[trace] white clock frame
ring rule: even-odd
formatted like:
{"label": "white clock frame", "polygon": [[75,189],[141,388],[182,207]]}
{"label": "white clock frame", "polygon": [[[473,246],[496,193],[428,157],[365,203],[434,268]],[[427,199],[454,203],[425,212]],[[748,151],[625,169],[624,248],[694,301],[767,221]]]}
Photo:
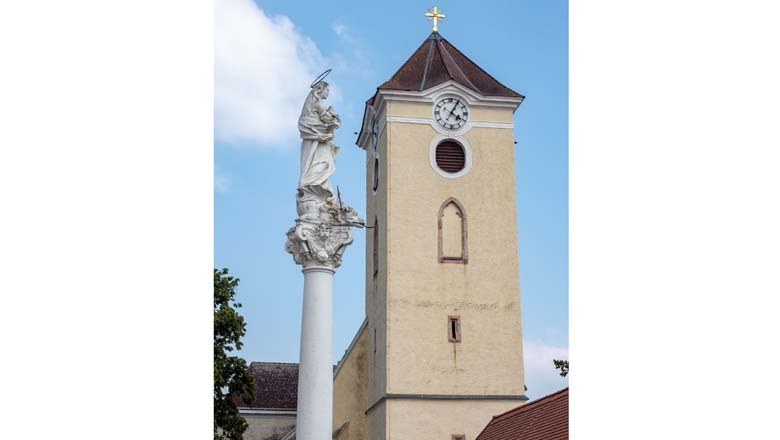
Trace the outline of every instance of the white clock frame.
{"label": "white clock frame", "polygon": [[[437,96],[433,97],[433,104],[431,108],[431,117],[434,124],[439,128],[439,133],[443,130],[448,133],[460,133],[464,132],[469,124],[471,115],[471,109],[467,98],[451,91],[448,91]],[[461,127],[451,129],[443,127],[436,118],[436,109],[438,104],[446,98],[453,98],[459,100],[467,110],[468,116]]]}

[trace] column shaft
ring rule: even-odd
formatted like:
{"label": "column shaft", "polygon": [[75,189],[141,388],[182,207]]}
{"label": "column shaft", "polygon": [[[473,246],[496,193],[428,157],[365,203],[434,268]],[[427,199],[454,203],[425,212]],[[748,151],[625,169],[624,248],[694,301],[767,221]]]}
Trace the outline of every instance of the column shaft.
{"label": "column shaft", "polygon": [[332,345],[332,283],[334,270],[327,267],[313,266],[304,266],[304,284],[298,391],[296,436],[297,440],[332,440],[333,367],[331,359]]}

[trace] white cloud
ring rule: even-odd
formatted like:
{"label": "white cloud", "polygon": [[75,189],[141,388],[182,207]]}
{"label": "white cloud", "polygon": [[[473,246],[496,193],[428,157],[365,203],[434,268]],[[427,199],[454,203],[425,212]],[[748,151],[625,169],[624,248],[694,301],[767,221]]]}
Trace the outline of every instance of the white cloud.
{"label": "white cloud", "polygon": [[337,36],[347,41],[348,41],[352,40],[347,30],[347,27],[342,23],[338,22],[334,22],[332,27]]}
{"label": "white cloud", "polygon": [[228,177],[222,172],[220,167],[215,163],[214,176],[214,189],[216,193],[224,193],[228,191],[230,187],[230,181]]}
{"label": "white cloud", "polygon": [[312,40],[302,34],[286,16],[269,17],[252,0],[217,0],[215,6],[215,135],[217,141],[229,143],[247,143],[259,148],[289,148],[298,145],[297,119],[312,80],[327,67],[326,61]]}
{"label": "white cloud", "polygon": [[525,380],[528,388],[527,395],[533,399],[539,398],[568,386],[568,378],[563,378],[559,376],[559,370],[556,370],[553,363],[553,359],[564,359],[568,360],[568,348],[550,345],[543,342],[534,340],[535,341],[524,341]]}

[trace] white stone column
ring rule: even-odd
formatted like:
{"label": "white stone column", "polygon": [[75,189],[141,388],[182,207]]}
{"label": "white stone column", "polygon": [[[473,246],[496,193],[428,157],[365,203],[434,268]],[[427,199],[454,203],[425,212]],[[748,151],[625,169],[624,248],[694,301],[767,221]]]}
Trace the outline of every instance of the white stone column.
{"label": "white stone column", "polygon": [[333,370],[331,357],[332,352],[332,282],[335,270],[330,267],[312,264],[303,266],[304,284],[298,391],[296,438],[303,440],[330,440],[332,436]]}
{"label": "white stone column", "polygon": [[287,232],[286,250],[292,254],[296,263],[303,266],[304,282],[298,392],[296,431],[296,440],[328,440],[332,439],[333,389],[332,337],[332,286],[335,269],[340,266],[342,253],[353,240],[352,228],[353,224],[345,223],[306,221],[298,219],[295,226]]}
{"label": "white stone column", "polygon": [[298,216],[293,227],[288,230],[285,249],[292,254],[295,262],[303,267],[304,285],[298,392],[296,440],[328,440],[332,439],[333,369],[331,356],[332,336],[332,281],[336,268],[340,267],[342,254],[353,240],[352,228],[366,226],[354,209],[343,203],[337,186],[335,193],[328,179],[334,172],[338,147],[332,142],[341,122],[331,105],[326,107],[324,100],[329,96],[329,85],[323,80],[332,70],[328,69],[314,80],[298,120],[298,125],[301,136],[301,172],[296,195],[296,209]]}

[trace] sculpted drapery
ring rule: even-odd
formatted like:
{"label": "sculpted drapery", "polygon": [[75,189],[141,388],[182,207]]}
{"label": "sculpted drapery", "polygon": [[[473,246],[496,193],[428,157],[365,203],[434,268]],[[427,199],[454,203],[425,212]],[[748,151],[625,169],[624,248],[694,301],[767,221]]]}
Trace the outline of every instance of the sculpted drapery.
{"label": "sculpted drapery", "polygon": [[318,81],[312,88],[303,106],[298,122],[298,126],[301,138],[300,176],[297,195],[298,213],[303,218],[316,216],[319,208],[322,204],[328,202],[332,203],[334,199],[334,192],[328,179],[336,170],[335,164],[338,148],[332,141],[335,135],[334,130],[340,126],[340,119],[331,106],[325,108],[324,101],[329,96],[329,84],[323,81]]}

